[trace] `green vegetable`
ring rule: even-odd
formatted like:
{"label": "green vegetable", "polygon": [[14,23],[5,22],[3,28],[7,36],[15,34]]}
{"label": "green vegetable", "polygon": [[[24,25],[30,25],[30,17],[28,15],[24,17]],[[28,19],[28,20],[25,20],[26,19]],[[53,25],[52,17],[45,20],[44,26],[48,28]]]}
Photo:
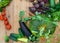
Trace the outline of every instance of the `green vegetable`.
{"label": "green vegetable", "polygon": [[6,7],[10,2],[12,0],[0,0],[0,8]]}
{"label": "green vegetable", "polygon": [[60,11],[57,11],[51,14],[52,15],[52,19],[55,21],[60,21]]}
{"label": "green vegetable", "polygon": [[25,15],[25,11],[21,10],[23,11],[20,11],[19,15],[20,19],[20,21],[22,21],[22,17]]}
{"label": "green vegetable", "polygon": [[22,37],[20,38],[24,37],[23,33],[21,32],[21,28],[18,29],[19,35]]}
{"label": "green vegetable", "polygon": [[31,19],[27,17],[25,19],[24,17],[24,22],[26,22]]}
{"label": "green vegetable", "polygon": [[15,41],[18,41],[18,38],[22,38],[21,37],[19,34],[11,33],[9,37],[11,39]]}
{"label": "green vegetable", "polygon": [[5,37],[5,42],[9,42],[9,38],[6,34],[5,36],[4,39]]}
{"label": "green vegetable", "polygon": [[28,41],[28,39],[26,38],[18,38],[18,41],[21,41],[27,43]]}
{"label": "green vegetable", "polygon": [[[49,29],[50,31],[49,35],[54,33],[57,25],[57,22],[53,21],[51,21],[51,19],[43,15],[36,15],[34,20],[33,18],[30,22],[30,30],[31,30],[33,34],[37,36],[39,33],[40,30],[40,35],[43,36],[44,36],[44,34],[48,33]],[[41,32],[42,29],[40,28],[44,28],[44,31]],[[38,18],[38,19],[37,20],[37,18]],[[33,32],[34,31],[36,32]]]}
{"label": "green vegetable", "polygon": [[51,7],[55,7],[55,0],[50,0],[50,5]]}
{"label": "green vegetable", "polygon": [[0,8],[0,12],[2,12],[2,8]]}

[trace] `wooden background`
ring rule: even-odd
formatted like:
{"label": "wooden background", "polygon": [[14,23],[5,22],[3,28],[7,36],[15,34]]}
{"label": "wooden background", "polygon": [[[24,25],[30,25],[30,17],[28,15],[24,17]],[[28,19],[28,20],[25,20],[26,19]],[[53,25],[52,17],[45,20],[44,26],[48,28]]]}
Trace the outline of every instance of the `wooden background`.
{"label": "wooden background", "polygon": [[[9,21],[12,26],[12,29],[9,31],[5,29],[5,26],[3,21],[0,21],[0,43],[6,43],[4,40],[4,36],[7,34],[9,37],[10,33],[18,33],[19,23],[18,24],[19,18],[19,14],[20,10],[24,10],[26,12],[24,17],[29,16],[29,11],[28,7],[33,5],[31,4],[33,3],[28,2],[30,1],[22,0],[12,0],[12,1],[9,6],[6,7],[7,12],[6,10],[7,15],[5,16],[7,16]],[[54,34],[54,38],[51,39],[51,43],[58,43],[59,40],[59,43],[60,43],[60,38],[58,36],[60,33],[60,22],[59,25],[58,25]],[[20,42],[15,42],[11,40],[7,43],[22,43]],[[41,43],[45,43],[44,39]],[[39,41],[39,43],[40,43],[40,42]]]}

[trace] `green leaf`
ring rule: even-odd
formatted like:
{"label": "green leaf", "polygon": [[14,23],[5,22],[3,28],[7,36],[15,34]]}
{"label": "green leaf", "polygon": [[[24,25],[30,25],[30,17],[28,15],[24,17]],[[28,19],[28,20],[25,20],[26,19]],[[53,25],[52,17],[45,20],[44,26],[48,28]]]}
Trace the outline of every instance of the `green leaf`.
{"label": "green leaf", "polygon": [[40,14],[36,11],[35,14],[36,15]]}
{"label": "green leaf", "polygon": [[23,10],[19,12],[21,13],[19,15],[20,17],[24,16],[25,12]]}
{"label": "green leaf", "polygon": [[36,39],[36,37],[32,35],[29,37],[30,42],[31,41],[35,41]]}
{"label": "green leaf", "polygon": [[40,36],[42,36],[44,31],[44,27],[41,27],[40,30]]}
{"label": "green leaf", "polygon": [[19,28],[18,31],[21,38],[24,37],[23,33],[21,32],[21,28]]}
{"label": "green leaf", "polygon": [[32,16],[31,19],[34,20],[37,18],[34,16]]}
{"label": "green leaf", "polygon": [[0,12],[2,12],[2,8],[0,8]]}
{"label": "green leaf", "polygon": [[27,16],[25,19],[24,17],[24,21],[28,21],[29,19]]}
{"label": "green leaf", "polygon": [[25,13],[22,9],[22,12],[21,10],[19,16],[21,21],[22,21],[22,17],[23,17]]}
{"label": "green leaf", "polygon": [[60,21],[60,11],[57,11],[51,14],[52,15],[52,19],[55,21]]}
{"label": "green leaf", "polygon": [[50,43],[50,40],[48,38],[46,43]]}
{"label": "green leaf", "polygon": [[0,3],[0,8],[6,7],[11,1],[12,0],[1,0]]}

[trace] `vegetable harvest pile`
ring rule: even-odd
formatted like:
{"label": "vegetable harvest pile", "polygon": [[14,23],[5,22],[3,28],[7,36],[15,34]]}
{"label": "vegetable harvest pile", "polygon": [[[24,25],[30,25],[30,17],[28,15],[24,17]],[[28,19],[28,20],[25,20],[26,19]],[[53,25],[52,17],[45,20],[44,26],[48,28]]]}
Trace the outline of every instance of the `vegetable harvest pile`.
{"label": "vegetable harvest pile", "polygon": [[[53,36],[53,34],[55,31],[59,21],[60,21],[60,9],[59,11],[60,7],[59,4],[60,6],[60,3],[59,3],[55,4],[55,0],[30,0],[33,5],[32,7],[29,7],[30,15],[32,17],[27,17],[23,18],[23,17],[25,13],[24,11],[20,11],[19,18],[20,16],[20,21],[19,22],[20,26],[19,31],[18,29],[19,34],[11,33],[9,37],[11,37],[9,38],[15,41],[19,41],[28,42],[29,43],[29,41],[35,42],[35,41],[37,41],[42,37],[44,37],[47,41],[47,43],[50,43],[49,38],[52,34]],[[26,25],[26,24],[29,20],[29,26]],[[58,1],[60,2],[60,0]],[[35,43],[39,43],[37,42]],[[33,14],[33,15],[32,16],[32,14]]]}
{"label": "vegetable harvest pile", "polygon": [[[56,5],[55,0],[30,0],[30,2],[34,5],[31,7],[29,7],[30,15],[33,14],[31,17],[27,17],[23,18],[23,17],[25,13],[24,11],[20,11],[19,17],[20,17],[19,23],[20,27],[18,30],[19,33],[18,34],[12,33],[11,33],[9,37],[7,35],[5,38],[6,42],[10,41],[9,40],[9,38],[15,41],[21,41],[27,43],[28,42],[29,43],[30,41],[36,43],[34,42],[39,43],[35,41],[37,41],[42,37],[44,37],[47,41],[47,43],[50,43],[50,41],[48,40],[51,34],[52,35],[53,35],[55,31],[59,21],[60,21],[60,0],[59,1]],[[29,22],[29,26],[25,25],[28,23],[26,22]],[[1,7],[2,7],[2,6],[1,5]],[[3,5],[3,7],[4,7],[4,6]]]}

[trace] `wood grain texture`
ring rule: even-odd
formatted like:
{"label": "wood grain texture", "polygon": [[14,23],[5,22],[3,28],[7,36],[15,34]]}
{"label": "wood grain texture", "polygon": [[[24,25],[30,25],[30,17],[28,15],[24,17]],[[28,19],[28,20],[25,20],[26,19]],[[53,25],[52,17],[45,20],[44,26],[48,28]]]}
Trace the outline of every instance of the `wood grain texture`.
{"label": "wood grain texture", "polygon": [[[12,0],[12,1],[9,6],[6,7],[6,13],[8,14],[6,15],[10,23],[12,25],[12,29],[10,31],[6,30],[5,25],[4,24],[3,21],[0,21],[0,43],[7,43],[4,41],[4,35],[7,34],[9,37],[10,33],[18,33],[19,23],[18,22],[20,18],[19,18],[19,13],[21,10],[24,10],[25,11],[25,16],[23,17],[24,18],[24,17],[29,17],[29,9],[28,8],[29,6],[32,6],[32,3],[30,3],[29,1],[26,1],[26,0]],[[59,28],[60,28],[60,22],[59,25],[58,25],[54,34],[55,37],[51,39],[51,43],[56,43],[57,41],[60,41],[60,38],[58,38],[57,34],[60,34],[60,29]],[[16,42],[11,40],[8,43],[22,43],[22,42]],[[41,43],[45,43],[45,40],[42,41]],[[39,42],[40,43],[40,42]]]}

